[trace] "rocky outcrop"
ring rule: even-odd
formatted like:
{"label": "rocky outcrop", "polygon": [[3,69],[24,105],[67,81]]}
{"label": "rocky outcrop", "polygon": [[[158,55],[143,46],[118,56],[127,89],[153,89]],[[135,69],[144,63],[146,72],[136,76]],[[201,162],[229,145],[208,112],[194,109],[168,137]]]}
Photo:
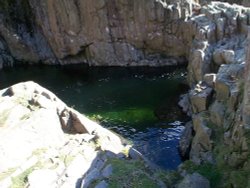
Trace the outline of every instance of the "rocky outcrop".
{"label": "rocky outcrop", "polygon": [[[135,160],[133,155],[129,153],[137,152],[141,156],[139,152],[124,143],[120,137],[87,118],[75,110],[69,107],[52,93],[46,89],[33,82],[26,82],[14,85],[0,91],[0,136],[1,140],[0,145],[0,187],[60,187],[105,187],[112,186],[118,172],[120,181],[127,180],[133,183],[143,184],[144,181],[149,182],[155,187],[160,187],[159,180],[151,178],[152,169],[148,168],[146,162],[143,157],[137,157]],[[125,173],[124,177],[120,177],[122,171],[132,174],[130,180]],[[145,178],[141,179],[136,179],[138,174]],[[137,174],[133,177],[132,172]]]}
{"label": "rocky outcrop", "polygon": [[[245,187],[249,186],[249,158],[250,149],[249,140],[249,110],[248,106],[249,94],[248,82],[249,72],[249,37],[247,38],[249,31],[249,24],[248,19],[250,9],[241,6],[218,2],[213,2],[201,7],[200,14],[191,18],[189,22],[193,22],[197,31],[192,46],[189,58],[188,73],[188,81],[191,88],[187,95],[190,106],[194,135],[192,139],[191,147],[189,157],[193,164],[198,165],[197,169],[201,169],[208,164],[212,165],[219,172],[223,178],[222,182],[217,182],[220,187]],[[237,178],[231,178],[236,175],[243,181],[236,181]]]}

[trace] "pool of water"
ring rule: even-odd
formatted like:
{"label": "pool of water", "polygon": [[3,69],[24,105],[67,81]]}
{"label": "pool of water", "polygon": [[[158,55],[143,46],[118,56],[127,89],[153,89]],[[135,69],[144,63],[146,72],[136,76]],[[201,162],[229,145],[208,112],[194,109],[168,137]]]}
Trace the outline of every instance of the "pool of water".
{"label": "pool of water", "polygon": [[178,98],[181,93],[185,92],[186,88],[183,82],[185,79],[185,68],[179,68],[168,67],[152,68],[147,67],[133,68],[109,67],[88,67],[79,65],[75,65],[62,67],[58,66],[24,66],[7,69],[0,71],[0,89],[7,87],[18,82],[32,80],[47,88],[53,92],[67,104],[88,116],[98,121],[104,126],[112,130],[133,141],[135,147],[141,152],[150,160],[165,169],[175,169],[181,162],[177,147],[179,138],[182,131],[184,122],[187,120],[180,110],[177,106]]}

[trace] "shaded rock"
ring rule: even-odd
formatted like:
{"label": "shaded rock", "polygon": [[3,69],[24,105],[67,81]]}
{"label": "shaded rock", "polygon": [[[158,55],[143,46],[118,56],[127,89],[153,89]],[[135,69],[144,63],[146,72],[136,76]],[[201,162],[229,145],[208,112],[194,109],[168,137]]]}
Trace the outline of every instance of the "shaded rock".
{"label": "shaded rock", "polygon": [[250,83],[250,62],[250,29],[248,32],[247,43],[246,54],[246,62],[247,62],[246,66],[245,77],[244,76],[245,81],[244,90],[243,107],[243,122],[244,126],[246,129],[250,129]]}
{"label": "shaded rock", "polygon": [[192,111],[189,99],[189,95],[188,94],[184,94],[180,96],[180,102],[179,100],[178,105],[183,109],[181,110],[189,116],[191,116],[192,112]]}
{"label": "shaded rock", "polygon": [[210,184],[208,180],[204,177],[197,173],[193,173],[193,174],[185,176],[185,177],[177,186],[177,188],[202,188],[200,187],[205,188],[210,188]]}
{"label": "shaded rock", "polygon": [[212,130],[207,126],[207,122],[206,115],[202,113],[200,113],[192,116],[193,126],[194,132],[195,130],[195,135],[192,141],[192,144],[190,154],[190,159],[196,164],[201,164],[202,161],[211,162],[209,163],[214,163],[213,157],[212,154],[212,142],[210,138],[211,138]]}
{"label": "shaded rock", "polygon": [[102,176],[106,178],[107,178],[112,174],[113,168],[111,164],[107,165],[102,171]]}
{"label": "shaded rock", "polygon": [[103,180],[94,187],[96,188],[107,188],[108,187],[108,183],[104,180]]}
{"label": "shaded rock", "polygon": [[213,54],[213,58],[214,62],[218,65],[225,64],[229,64],[234,63],[235,59],[235,52],[233,50],[229,50],[217,49]]}
{"label": "shaded rock", "polygon": [[205,74],[203,79],[204,81],[209,87],[214,88],[214,86],[216,79],[216,74],[211,73],[209,74]]}
{"label": "shaded rock", "polygon": [[216,21],[217,30],[216,31],[216,35],[219,40],[223,39],[223,38],[225,34],[226,19],[226,18],[221,17],[223,18],[218,18]]}
{"label": "shaded rock", "polygon": [[191,145],[193,137],[193,127],[192,122],[188,122],[187,124],[186,122],[185,128],[181,136],[179,143],[179,151],[182,157],[185,159],[189,158],[189,154],[191,147]]}
{"label": "shaded rock", "polygon": [[202,50],[198,49],[194,49],[194,50],[190,52],[190,57],[188,67],[188,71],[192,74],[189,74],[189,82],[194,83],[198,83],[196,82],[201,81],[204,74],[209,72],[209,70],[205,63],[204,62],[205,56],[205,52]]}
{"label": "shaded rock", "polygon": [[210,118],[211,122],[218,126],[222,127],[224,122],[225,110],[226,112],[225,104],[224,106],[221,102],[215,101],[211,106],[209,110],[210,114]]}
{"label": "shaded rock", "polygon": [[101,177],[100,173],[98,169],[92,169],[90,172],[85,175],[85,177],[83,177],[81,185],[81,188],[87,188],[90,184],[91,182],[95,180],[100,178]]}

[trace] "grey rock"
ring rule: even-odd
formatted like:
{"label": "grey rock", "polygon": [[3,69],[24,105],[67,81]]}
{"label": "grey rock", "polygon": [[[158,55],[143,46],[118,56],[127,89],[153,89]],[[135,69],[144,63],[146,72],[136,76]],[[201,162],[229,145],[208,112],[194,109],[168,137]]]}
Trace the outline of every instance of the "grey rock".
{"label": "grey rock", "polygon": [[110,164],[108,164],[102,171],[102,176],[106,178],[110,177],[112,175],[113,169],[112,165]]}
{"label": "grey rock", "polygon": [[210,152],[212,149],[212,143],[211,139],[212,131],[207,125],[207,123],[208,119],[206,118],[204,113],[198,113],[200,114],[193,115],[192,119],[193,121],[193,126],[195,133],[195,135],[192,141],[192,144],[190,154],[190,159],[196,164],[202,164],[200,163],[204,161],[207,162],[212,162]]}
{"label": "grey rock", "polygon": [[224,122],[224,118],[226,109],[225,104],[224,106],[221,102],[215,101],[211,106],[209,110],[210,112],[210,118],[211,122],[220,127],[222,127]]}
{"label": "grey rock", "polygon": [[209,87],[203,84],[197,84],[195,88],[189,92],[190,101],[193,113],[198,113],[207,110],[210,100],[212,96],[212,88]]}
{"label": "grey rock", "polygon": [[82,178],[81,187],[82,188],[87,188],[90,184],[91,182],[100,178],[101,176],[101,175],[98,169],[94,168],[95,169],[90,169],[92,170],[88,172],[90,173],[88,173]]}
{"label": "grey rock", "polygon": [[180,153],[183,158],[188,158],[191,147],[192,140],[193,136],[193,127],[192,122],[188,122],[187,124],[186,122],[185,128],[181,136],[179,143],[179,149]]}
{"label": "grey rock", "polygon": [[189,116],[191,116],[192,112],[191,105],[189,100],[189,96],[188,94],[184,94],[180,96],[180,102],[179,100],[178,105],[183,109],[181,110]]}
{"label": "grey rock", "polygon": [[228,100],[231,95],[233,94],[234,90],[238,87],[236,82],[237,80],[242,78],[244,74],[244,65],[242,64],[227,64],[229,65],[224,65],[220,66],[220,68],[217,74],[216,80],[215,84],[216,98],[218,101],[223,101]]}
{"label": "grey rock", "polygon": [[[244,91],[243,106],[243,124],[246,129],[250,130],[250,68],[248,65],[246,68],[245,79],[245,83],[246,83],[244,87]],[[250,30],[248,30],[247,45],[247,49],[246,54],[247,54],[246,58],[246,62],[249,62],[250,60]]]}
{"label": "grey rock", "polygon": [[230,64],[235,62],[235,52],[233,50],[217,49],[213,54],[213,58],[214,62],[218,65],[225,64]]}
{"label": "grey rock", "polygon": [[222,39],[223,39],[225,31],[226,19],[224,18],[220,18],[216,20],[216,24],[217,28],[216,34],[217,38],[221,40]]}
{"label": "grey rock", "polygon": [[108,183],[104,180],[103,180],[94,187],[96,188],[108,188]]}
{"label": "grey rock", "polygon": [[229,64],[234,63],[235,59],[235,54],[233,50],[224,50],[222,53],[223,58],[226,64]]}
{"label": "grey rock", "polygon": [[214,51],[213,54],[213,61],[216,63],[214,64],[220,65],[224,63],[224,61],[222,55],[222,50],[219,49],[219,50]]}

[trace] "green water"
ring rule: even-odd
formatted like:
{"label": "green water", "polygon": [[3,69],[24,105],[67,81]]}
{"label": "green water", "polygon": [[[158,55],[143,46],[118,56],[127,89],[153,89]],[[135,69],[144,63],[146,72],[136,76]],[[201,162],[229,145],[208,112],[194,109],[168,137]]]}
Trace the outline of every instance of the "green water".
{"label": "green water", "polygon": [[160,166],[167,169],[174,169],[181,161],[177,149],[178,140],[183,129],[183,123],[187,118],[181,113],[177,105],[179,95],[185,91],[184,85],[182,84],[185,78],[185,68],[169,68],[165,67],[157,68],[142,67],[138,68],[121,68],[117,67],[101,68],[92,68],[78,65],[76,66],[66,66],[62,67],[50,66],[24,66],[0,71],[0,89],[22,81],[32,80],[49,89],[70,106],[98,121],[104,126],[130,139],[134,142],[136,148],[139,150],[151,160]]}

